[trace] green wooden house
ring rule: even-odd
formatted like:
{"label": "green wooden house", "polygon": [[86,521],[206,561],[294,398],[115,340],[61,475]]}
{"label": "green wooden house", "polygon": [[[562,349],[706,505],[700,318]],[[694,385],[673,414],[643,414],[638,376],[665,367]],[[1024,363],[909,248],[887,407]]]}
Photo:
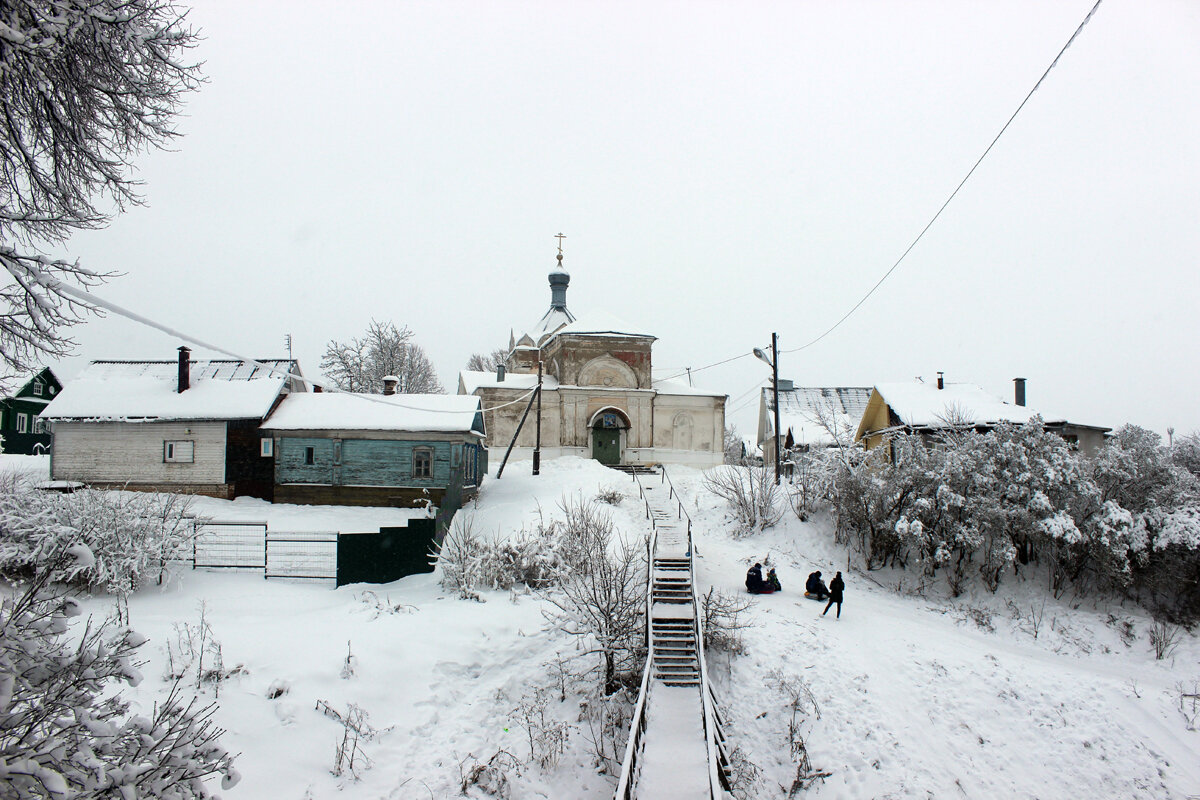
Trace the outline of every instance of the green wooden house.
{"label": "green wooden house", "polygon": [[274,501],[280,503],[417,507],[427,500],[440,507],[456,507],[474,495],[487,469],[484,422],[479,397],[464,395],[373,394],[322,393],[288,395],[260,428],[271,436],[275,469]]}
{"label": "green wooden house", "polygon": [[31,376],[10,378],[5,381],[6,388],[15,390],[0,400],[0,434],[3,452],[28,455],[50,453],[51,435],[41,414],[48,404],[62,390],[62,385],[50,368],[44,368]]}

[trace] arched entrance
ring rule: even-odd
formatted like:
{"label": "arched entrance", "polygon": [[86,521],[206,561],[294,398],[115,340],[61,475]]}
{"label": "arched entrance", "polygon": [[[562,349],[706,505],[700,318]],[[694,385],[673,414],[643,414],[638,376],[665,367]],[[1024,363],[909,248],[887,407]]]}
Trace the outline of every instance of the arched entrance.
{"label": "arched entrance", "polygon": [[618,409],[611,407],[599,410],[589,422],[592,457],[603,464],[612,466],[621,464],[627,434],[630,424],[627,416]]}

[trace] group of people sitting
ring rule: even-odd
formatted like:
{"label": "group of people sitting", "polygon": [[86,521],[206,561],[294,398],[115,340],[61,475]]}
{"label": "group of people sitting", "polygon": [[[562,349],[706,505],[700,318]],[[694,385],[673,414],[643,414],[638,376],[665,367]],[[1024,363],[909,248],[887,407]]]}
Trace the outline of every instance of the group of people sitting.
{"label": "group of people sitting", "polygon": [[[827,588],[820,571],[815,571],[809,575],[805,585],[805,596],[822,601],[828,600],[822,616],[835,604],[837,605],[837,615],[839,619],[842,605],[845,585],[840,570]],[[783,590],[774,568],[770,568],[766,577],[763,577],[761,563],[756,562],[747,572],[745,584],[748,592],[754,594],[770,594]]]}
{"label": "group of people sitting", "polygon": [[783,590],[779,581],[774,568],[770,568],[765,580],[762,573],[762,563],[756,563],[748,570],[745,583],[747,591],[753,594],[769,594]]}

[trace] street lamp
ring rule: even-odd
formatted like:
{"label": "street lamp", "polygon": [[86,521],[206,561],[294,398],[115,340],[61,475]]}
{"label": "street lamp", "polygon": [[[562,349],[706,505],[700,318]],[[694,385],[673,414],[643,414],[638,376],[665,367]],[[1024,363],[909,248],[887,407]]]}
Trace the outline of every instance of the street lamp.
{"label": "street lamp", "polygon": [[753,353],[756,357],[772,368],[772,378],[774,409],[774,449],[775,471],[775,482],[777,486],[781,484],[780,471],[780,415],[779,402],[777,333],[772,333],[771,355],[769,357],[761,348],[754,348]]}

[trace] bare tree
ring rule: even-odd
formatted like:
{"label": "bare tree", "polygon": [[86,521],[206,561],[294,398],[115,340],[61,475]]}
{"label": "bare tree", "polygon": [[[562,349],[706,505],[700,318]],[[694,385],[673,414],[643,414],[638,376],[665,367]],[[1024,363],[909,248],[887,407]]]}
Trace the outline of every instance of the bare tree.
{"label": "bare tree", "polygon": [[489,354],[476,353],[471,355],[466,365],[465,369],[469,371],[494,372],[498,367],[506,362],[508,354],[508,349],[499,348],[494,350]]}
{"label": "bare tree", "polygon": [[179,134],[173,127],[184,95],[202,82],[198,65],[185,58],[199,37],[185,22],[185,12],[169,0],[95,0],[55,3],[38,0],[0,0],[0,179],[0,259],[6,279],[0,289],[0,361],[19,370],[31,369],[38,360],[67,355],[75,344],[64,331],[81,320],[88,307],[67,292],[73,282],[87,288],[113,275],[84,268],[79,262],[47,258],[40,249],[64,243],[75,230],[102,228],[125,207],[141,204],[140,183],[130,177],[132,156],[151,148],[162,148]]}
{"label": "bare tree", "polygon": [[383,377],[394,376],[399,380],[396,391],[400,393],[444,393],[432,363],[423,349],[412,341],[413,333],[406,327],[397,328],[393,322],[384,323],[372,320],[364,338],[344,342],[330,341],[320,363],[322,371],[337,387],[345,391],[360,393],[377,393],[383,391]]}

